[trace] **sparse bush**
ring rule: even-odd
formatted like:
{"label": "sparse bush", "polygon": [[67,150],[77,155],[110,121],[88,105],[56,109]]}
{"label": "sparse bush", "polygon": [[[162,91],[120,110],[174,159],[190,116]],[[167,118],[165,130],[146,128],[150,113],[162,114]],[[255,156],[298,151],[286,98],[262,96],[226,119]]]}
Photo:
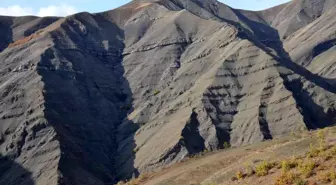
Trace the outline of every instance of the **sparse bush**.
{"label": "sparse bush", "polygon": [[321,151],[317,148],[313,146],[315,145],[311,144],[310,145],[310,150],[307,154],[308,159],[309,158],[313,158],[319,156],[319,155]]}
{"label": "sparse bush", "polygon": [[123,181],[118,182],[117,185],[138,185],[142,184],[152,178],[152,177],[154,177],[149,174],[142,174],[137,178],[134,177],[130,180],[125,182]]}
{"label": "sparse bush", "polygon": [[289,161],[285,160],[281,162],[281,168],[283,173],[285,173],[289,171],[290,171],[291,168],[290,165]]}
{"label": "sparse bush", "polygon": [[325,173],[319,174],[320,175],[316,178],[319,178],[317,179],[325,183],[329,183],[335,181],[336,179],[336,172],[334,171],[330,171]]}
{"label": "sparse bush", "polygon": [[161,91],[157,90],[154,90],[153,95],[155,96],[159,94],[160,94]]}
{"label": "sparse bush", "polygon": [[330,148],[325,154],[324,159],[326,160],[330,160],[331,159],[336,160],[336,146],[334,146]]}
{"label": "sparse bush", "polygon": [[316,163],[313,161],[309,161],[305,163],[303,163],[303,164],[299,166],[300,173],[301,173],[303,177],[307,178],[312,176],[314,168],[316,167]]}
{"label": "sparse bush", "polygon": [[236,174],[236,178],[239,180],[242,180],[244,177],[244,175],[242,171],[238,171]]}
{"label": "sparse bush", "polygon": [[141,148],[137,147],[133,149],[133,153],[137,153],[140,149]]}
{"label": "sparse bush", "polygon": [[230,143],[228,142],[224,142],[223,147],[225,149],[227,149],[231,147]]}
{"label": "sparse bush", "polygon": [[323,129],[319,130],[318,129],[317,135],[319,140],[324,140],[325,142],[326,135],[326,131]]}
{"label": "sparse bush", "polygon": [[294,181],[294,185],[307,185],[307,181],[306,181],[301,178],[298,178]]}
{"label": "sparse bush", "polygon": [[301,185],[305,185],[305,181],[299,177],[299,175],[289,172],[285,172],[287,173],[283,173],[278,177],[277,177],[274,185],[286,185],[290,184]]}
{"label": "sparse bush", "polygon": [[331,149],[330,151],[326,151],[321,154],[321,156],[323,159],[323,160],[327,161],[332,159],[336,156],[332,153]]}
{"label": "sparse bush", "polygon": [[335,146],[330,149],[330,153],[333,155],[336,155],[336,146]]}
{"label": "sparse bush", "polygon": [[319,148],[321,151],[325,150],[327,148],[326,143],[326,135],[325,130],[318,130],[317,135],[318,136]]}
{"label": "sparse bush", "polygon": [[266,176],[268,174],[269,170],[273,168],[275,165],[275,163],[270,163],[266,161],[263,162],[256,166],[256,172],[257,176]]}
{"label": "sparse bush", "polygon": [[291,171],[289,170],[297,167],[301,164],[302,164],[302,160],[294,157],[290,160],[285,160],[281,162],[281,168],[283,172],[286,172]]}
{"label": "sparse bush", "polygon": [[291,136],[294,137],[296,136],[295,131],[293,129],[291,132]]}

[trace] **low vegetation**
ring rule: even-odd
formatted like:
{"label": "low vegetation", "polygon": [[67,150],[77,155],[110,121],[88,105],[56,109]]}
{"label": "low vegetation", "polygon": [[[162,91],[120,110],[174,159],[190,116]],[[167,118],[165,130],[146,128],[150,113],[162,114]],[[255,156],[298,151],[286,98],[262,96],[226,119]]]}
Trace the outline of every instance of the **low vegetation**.
{"label": "low vegetation", "polygon": [[161,93],[161,91],[159,90],[154,90],[153,95],[155,96]]}
{"label": "low vegetation", "polygon": [[301,165],[303,161],[301,159],[295,158],[293,158],[289,160],[283,160],[281,163],[281,168],[283,173],[285,173],[291,170],[292,169],[297,167]]}
{"label": "low vegetation", "polygon": [[14,42],[9,44],[8,47],[9,48],[15,47],[21,45],[22,45],[29,42],[34,39],[38,37],[42,34],[43,30],[39,30],[34,33],[28,36],[18,40]]}
{"label": "low vegetation", "polygon": [[230,143],[228,142],[224,142],[223,147],[223,149],[227,149],[231,147]]}
{"label": "low vegetation", "polygon": [[142,184],[147,181],[151,179],[152,177],[153,179],[153,176],[148,174],[145,174],[141,175],[137,178],[132,179],[128,181],[121,181],[116,184],[117,185],[138,185]]}
{"label": "low vegetation", "polygon": [[236,173],[236,177],[239,181],[240,180],[244,178],[244,176],[243,172],[239,171]]}
{"label": "low vegetation", "polygon": [[316,166],[316,163],[313,161],[308,161],[299,166],[299,170],[303,177],[307,178],[312,176],[313,175],[313,171]]}
{"label": "low vegetation", "polygon": [[265,161],[256,166],[256,175],[259,176],[263,176],[267,175],[272,168],[276,166],[276,163],[274,162],[270,163],[270,162]]}
{"label": "low vegetation", "polygon": [[[305,133],[304,137],[311,138],[315,138],[306,143],[304,147],[307,147],[307,152],[304,154],[288,157],[281,158],[274,160],[269,159],[267,160],[261,160],[243,163],[237,170],[232,171],[233,176],[225,181],[224,185],[231,184],[248,184],[257,182],[261,179],[271,185],[319,185],[336,184],[336,141],[334,137],[328,140],[328,129],[324,129],[316,132]],[[150,181],[153,176],[147,175],[143,175],[138,178],[125,182],[120,182],[119,185],[137,185],[144,184],[148,181]],[[210,152],[206,151],[189,158],[192,159],[203,158],[205,153],[211,155],[212,152]],[[216,183],[210,181],[204,184],[206,185],[221,185],[217,179]],[[224,143],[222,148],[230,148],[229,144]],[[197,183],[191,183],[196,185]],[[265,183],[260,184],[264,185]]]}
{"label": "low vegetation", "polygon": [[276,178],[274,185],[286,185],[290,184],[301,185],[305,185],[308,183],[299,176],[301,175],[291,172],[286,172],[284,173],[283,173],[279,176]]}
{"label": "low vegetation", "polygon": [[336,180],[336,174],[335,170],[330,170],[332,171],[329,171],[322,173],[318,175],[318,180],[322,181],[320,182],[328,183],[335,182]]}
{"label": "low vegetation", "polygon": [[[336,172],[335,168],[336,160],[336,144],[328,145],[326,140],[327,130],[328,129],[318,130],[317,135],[318,140],[317,144],[310,144],[310,148],[305,156],[298,156],[283,160],[280,162],[273,162],[263,161],[258,164],[254,167],[248,167],[251,169],[248,171],[254,171],[257,177],[261,177],[269,175],[271,169],[275,169],[274,170],[273,174],[279,173],[280,175],[276,176],[275,180],[274,185],[315,185],[323,183],[326,184],[336,184]],[[235,178],[231,178],[234,180],[241,180],[253,176],[250,172],[243,173],[240,171],[238,171]],[[281,169],[278,173],[276,168]]]}

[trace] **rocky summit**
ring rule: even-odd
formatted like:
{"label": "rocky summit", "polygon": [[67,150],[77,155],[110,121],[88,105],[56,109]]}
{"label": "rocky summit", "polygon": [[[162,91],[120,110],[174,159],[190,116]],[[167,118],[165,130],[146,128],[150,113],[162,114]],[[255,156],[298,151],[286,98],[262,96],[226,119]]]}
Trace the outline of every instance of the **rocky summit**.
{"label": "rocky summit", "polygon": [[85,12],[66,17],[0,17],[0,155],[0,185],[107,185],[179,162],[188,156],[202,152],[240,146],[280,137],[288,133],[327,127],[336,123],[336,0],[297,0],[263,11],[248,11],[235,9],[214,0],[134,0],[128,4],[110,11],[93,14]]}

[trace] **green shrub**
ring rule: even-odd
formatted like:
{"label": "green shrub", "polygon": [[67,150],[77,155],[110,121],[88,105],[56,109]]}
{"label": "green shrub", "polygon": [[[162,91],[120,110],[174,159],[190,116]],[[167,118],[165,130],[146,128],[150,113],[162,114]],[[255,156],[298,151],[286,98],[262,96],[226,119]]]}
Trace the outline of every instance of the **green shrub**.
{"label": "green shrub", "polygon": [[266,176],[268,174],[269,170],[273,168],[275,165],[275,163],[270,163],[266,161],[263,162],[256,166],[256,172],[257,176]]}
{"label": "green shrub", "polygon": [[242,180],[244,176],[243,172],[239,171],[236,173],[236,177],[238,180]]}
{"label": "green shrub", "polygon": [[133,149],[133,153],[137,153],[140,149],[141,148],[137,147]]}
{"label": "green shrub", "polygon": [[[274,185],[287,185],[291,184],[300,185],[305,185],[305,182],[299,177],[299,175],[289,172],[285,172],[287,173],[283,173],[278,177],[277,177],[275,182]],[[302,184],[303,182],[304,184]]]}
{"label": "green shrub", "polygon": [[157,90],[154,90],[153,94],[154,96],[158,95],[161,91]]}
{"label": "green shrub", "polygon": [[303,163],[303,164],[299,166],[300,173],[306,178],[311,177],[313,173],[314,168],[316,167],[316,163],[313,161],[309,161],[305,163]]}
{"label": "green shrub", "polygon": [[281,168],[284,173],[290,171],[291,168],[289,162],[286,160],[285,160],[281,162]]}
{"label": "green shrub", "polygon": [[225,149],[227,149],[231,147],[230,143],[228,142],[224,142],[223,147]]}
{"label": "green shrub", "polygon": [[294,157],[293,159],[289,160],[285,160],[281,162],[281,168],[283,172],[286,172],[291,171],[289,170],[297,167],[302,163],[301,159],[296,158]]}

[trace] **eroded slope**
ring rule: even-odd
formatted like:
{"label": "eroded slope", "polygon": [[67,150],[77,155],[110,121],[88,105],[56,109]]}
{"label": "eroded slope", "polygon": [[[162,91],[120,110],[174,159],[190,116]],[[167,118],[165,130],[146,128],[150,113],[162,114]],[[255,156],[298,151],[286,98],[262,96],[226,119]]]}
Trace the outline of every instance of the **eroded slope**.
{"label": "eroded slope", "polygon": [[[239,146],[271,139],[293,131],[320,128],[335,123],[335,99],[334,22],[335,9],[325,8],[321,10],[320,5],[330,5],[329,1],[320,2],[319,7],[311,8],[315,16],[299,28],[282,29],[275,22],[292,20],[281,15],[289,9],[300,5],[315,6],[311,1],[297,1],[274,8],[274,15],[270,15],[270,11],[254,12],[235,10],[216,1],[180,0],[137,0],[114,10],[97,14],[81,13],[52,21],[44,26],[32,23],[26,26],[27,34],[20,34],[6,43],[0,55],[1,74],[0,85],[2,96],[0,103],[1,153],[12,157],[30,171],[38,184],[108,184],[181,161],[188,156],[208,150],[215,150],[229,146]],[[8,23],[2,30],[15,32],[15,28]],[[44,19],[31,18],[33,22]]]}

